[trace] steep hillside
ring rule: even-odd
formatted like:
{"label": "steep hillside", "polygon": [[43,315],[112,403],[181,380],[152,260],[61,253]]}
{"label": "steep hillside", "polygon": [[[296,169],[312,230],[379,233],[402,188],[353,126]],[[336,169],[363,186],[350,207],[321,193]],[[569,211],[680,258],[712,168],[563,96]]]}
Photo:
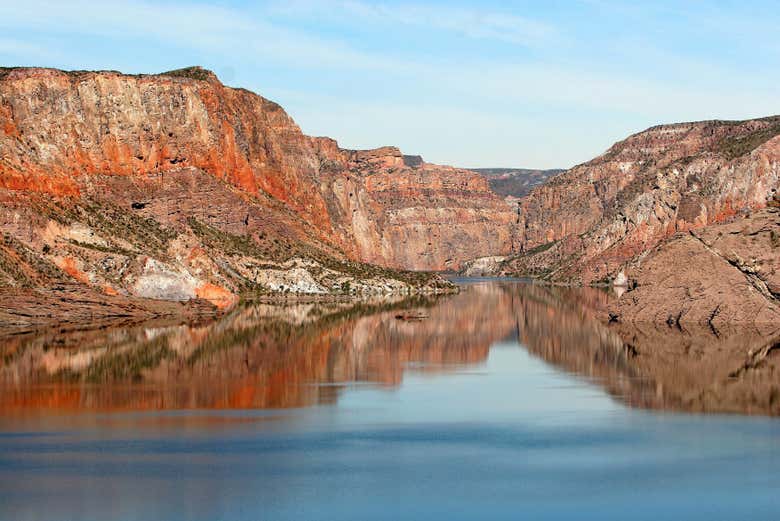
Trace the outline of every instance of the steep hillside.
{"label": "steep hillside", "polygon": [[425,163],[420,157],[403,156],[397,148],[385,147],[376,150],[360,151],[340,150],[341,163],[328,162],[320,169],[321,189],[336,237],[342,237],[343,247],[355,258],[380,265],[419,270],[457,270],[465,261],[488,253],[505,254],[511,251],[516,214],[512,207],[493,193],[485,179],[471,171]]}
{"label": "steep hillside", "polygon": [[[35,326],[85,315],[92,318],[158,316],[157,307],[130,303],[125,296],[174,301],[205,299],[220,308],[230,307],[239,295],[278,293],[376,293],[447,290],[448,284],[430,273],[399,271],[351,261],[331,246],[317,239],[310,227],[285,206],[269,198],[252,197],[194,168],[168,172],[151,184],[139,184],[127,176],[92,178],[94,184],[80,197],[60,197],[47,194],[0,190],[0,228],[4,231],[0,251],[0,322],[5,326]],[[87,300],[117,305],[92,305],[82,310],[79,304]],[[89,293],[100,292],[100,299]]]}
{"label": "steep hillside", "polygon": [[[157,75],[130,76],[114,72],[65,72],[52,69],[0,69],[0,186],[10,191],[85,198],[95,197],[98,191],[124,209],[135,202],[157,211],[162,204],[157,196],[167,176],[176,176],[182,183],[208,176],[207,184],[223,183],[237,198],[275,210],[282,207],[297,223],[298,230],[349,259],[414,270],[456,269],[465,260],[486,252],[505,253],[510,250],[514,212],[489,190],[488,184],[475,172],[426,164],[418,157],[404,156],[394,147],[365,151],[343,150],[332,139],[306,137],[280,106],[249,91],[224,87],[211,72],[196,67]],[[213,211],[209,223],[233,234],[238,224],[250,235],[255,234],[252,216],[233,211],[223,224]],[[133,186],[134,201],[121,192],[113,192],[119,185]],[[175,200],[188,200],[185,187]],[[179,211],[179,220],[192,216]]]}
{"label": "steep hillside", "polygon": [[557,176],[534,190],[521,203],[516,242],[522,253],[505,263],[503,269],[510,273],[531,274],[553,281],[591,283],[611,280],[633,259],[674,234],[740,218],[766,206],[780,187],[780,116],[745,121],[711,121],[658,126],[634,135],[610,148],[604,155]]}
{"label": "steep hillside", "polygon": [[[514,214],[478,174],[404,157],[393,147],[361,152],[340,149],[332,139],[306,137],[278,105],[248,91],[224,87],[211,72],[195,68],[151,76],[129,76],[114,72],[66,72],[48,69],[0,69],[0,191],[0,288],[13,291],[17,300],[5,299],[0,314],[15,322],[35,324],[46,318],[46,310],[25,315],[13,302],[49,301],[39,290],[79,283],[126,307],[124,296],[173,300],[204,299],[226,308],[242,293],[328,293],[442,291],[451,285],[432,275],[395,269],[447,269],[483,251],[506,251],[510,247]],[[90,308],[98,315],[113,315],[112,307]]]}

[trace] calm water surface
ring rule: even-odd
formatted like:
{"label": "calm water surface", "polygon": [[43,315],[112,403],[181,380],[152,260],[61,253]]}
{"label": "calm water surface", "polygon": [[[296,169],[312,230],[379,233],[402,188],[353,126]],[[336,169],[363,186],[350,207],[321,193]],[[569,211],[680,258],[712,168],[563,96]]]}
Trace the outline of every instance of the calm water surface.
{"label": "calm water surface", "polygon": [[597,291],[568,291],[497,281],[468,284],[460,295],[437,300],[248,306],[213,324],[133,327],[91,332],[14,337],[3,340],[0,373],[0,520],[122,520],[547,519],[780,519],[780,420],[764,416],[697,414],[688,412],[703,407],[760,412],[770,405],[747,393],[701,392],[683,363],[664,373],[638,355],[590,315],[608,296]]}

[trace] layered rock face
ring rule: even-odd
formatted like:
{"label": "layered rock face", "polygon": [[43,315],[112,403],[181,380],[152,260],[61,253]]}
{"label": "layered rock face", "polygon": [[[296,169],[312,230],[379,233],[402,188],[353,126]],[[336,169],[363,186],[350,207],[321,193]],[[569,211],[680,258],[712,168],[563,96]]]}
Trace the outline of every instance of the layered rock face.
{"label": "layered rock face", "polygon": [[[108,196],[120,177],[141,197],[131,202],[122,194],[113,194],[127,207],[134,202],[159,207],[157,196],[170,174],[185,178],[203,173],[245,200],[257,200],[262,207],[282,206],[299,221],[301,233],[350,259],[415,270],[457,269],[462,261],[486,253],[507,253],[511,247],[513,211],[491,192],[486,182],[474,172],[426,164],[419,157],[405,156],[391,147],[368,151],[341,150],[333,139],[307,137],[278,105],[245,90],[225,87],[208,71],[192,68],[154,76],[130,76],[112,72],[66,72],[44,69],[0,69],[0,187],[10,191],[76,197]],[[225,228],[232,228],[246,219],[232,211],[226,218]],[[246,229],[252,231],[251,214]]]}
{"label": "layered rock face", "polygon": [[501,254],[510,252],[516,216],[511,207],[492,192],[486,180],[474,172],[411,160],[396,148],[389,147],[373,151],[344,151],[346,161],[341,168],[329,169],[324,174],[323,194],[338,235],[351,238],[354,243],[357,257],[364,261],[389,266],[439,271],[459,269],[465,261],[489,253]]}
{"label": "layered rock face", "polygon": [[[450,284],[428,273],[406,272],[349,261],[339,250],[317,238],[312,227],[286,206],[270,198],[249,195],[195,168],[185,167],[140,183],[131,176],[93,176],[81,196],[60,197],[22,191],[0,190],[0,227],[4,233],[0,248],[0,318],[4,327],[31,328],[82,316],[86,310],[93,319],[157,316],[156,307],[141,306],[123,296],[182,301],[205,299],[220,308],[230,307],[240,294],[293,293],[404,293],[412,291],[445,291]],[[110,304],[83,309],[79,303],[88,300]],[[83,286],[81,290],[59,291],[75,283]],[[100,298],[88,293],[98,291]]]}
{"label": "layered rock face", "polygon": [[714,121],[657,126],[616,144],[602,156],[559,175],[534,190],[521,203],[517,243],[524,253],[507,264],[506,271],[535,274],[556,281],[589,283],[612,280],[627,262],[676,233],[738,218],[766,205],[780,187],[780,116],[739,122]]}

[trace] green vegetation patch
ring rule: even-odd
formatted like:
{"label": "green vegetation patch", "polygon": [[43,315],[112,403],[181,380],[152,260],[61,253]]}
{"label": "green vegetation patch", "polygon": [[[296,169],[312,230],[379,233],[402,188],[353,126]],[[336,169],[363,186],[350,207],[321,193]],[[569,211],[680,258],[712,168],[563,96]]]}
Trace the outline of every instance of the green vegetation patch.
{"label": "green vegetation patch", "polygon": [[773,121],[773,123],[766,127],[749,133],[737,136],[732,136],[725,138],[718,143],[717,150],[728,159],[731,160],[742,156],[748,154],[774,137],[780,134],[780,121]]}
{"label": "green vegetation patch", "polygon": [[774,231],[776,230],[771,230],[770,233],[770,242],[773,248],[780,248],[780,234]]}
{"label": "green vegetation patch", "polygon": [[390,269],[375,265],[357,262],[347,261],[341,261],[331,258],[317,259],[330,269],[350,275],[358,279],[366,279],[377,278],[394,279],[415,286],[423,286],[428,283],[434,278],[434,274],[430,272],[420,272]]}
{"label": "green vegetation patch", "polygon": [[530,256],[545,252],[554,246],[560,241],[557,240],[555,241],[549,242],[535,247],[525,252],[524,252],[523,256]]}
{"label": "green vegetation patch", "polygon": [[75,246],[109,254],[116,254],[123,255],[127,257],[133,257],[138,253],[133,251],[122,248],[118,246],[87,243],[75,240],[68,240],[69,243]]}
{"label": "green vegetation patch", "polygon": [[35,279],[39,277],[51,280],[65,280],[69,278],[57,267],[14,238],[9,235],[4,235],[0,247],[0,286],[10,283],[15,287],[34,287],[38,285]]}
{"label": "green vegetation patch", "polygon": [[213,78],[214,74],[210,71],[199,66],[191,66],[193,67],[188,67],[164,72],[159,75],[164,76],[179,77],[203,81],[207,81]]}
{"label": "green vegetation patch", "polygon": [[[263,237],[264,246],[260,245],[247,235],[238,235],[223,231],[191,217],[186,221],[194,234],[209,248],[231,255],[242,255],[255,258],[284,262],[295,256],[315,260],[326,268],[362,280],[374,278],[394,279],[415,286],[423,286],[432,282],[435,276],[433,273],[398,270],[365,263],[337,259],[322,251],[304,244],[296,244],[285,238]],[[350,287],[344,286],[342,290],[349,293]],[[448,287],[446,283],[441,283],[442,288]]]}
{"label": "green vegetation patch", "polygon": [[200,221],[193,217],[188,217],[187,223],[193,232],[206,246],[229,255],[244,255],[261,259],[265,259],[269,258],[268,253],[262,248],[248,235],[238,235],[223,231]]}
{"label": "green vegetation patch", "polygon": [[0,79],[4,79],[6,77],[13,71],[19,68],[17,67],[0,67]]}
{"label": "green vegetation patch", "polygon": [[[105,237],[120,237],[129,242],[139,250],[163,258],[167,258],[168,245],[177,235],[176,231],[166,228],[153,218],[146,218],[130,212],[123,208],[107,203],[86,202],[77,206],[70,210],[72,220],[82,222]],[[108,253],[122,253],[121,248],[110,248]]]}

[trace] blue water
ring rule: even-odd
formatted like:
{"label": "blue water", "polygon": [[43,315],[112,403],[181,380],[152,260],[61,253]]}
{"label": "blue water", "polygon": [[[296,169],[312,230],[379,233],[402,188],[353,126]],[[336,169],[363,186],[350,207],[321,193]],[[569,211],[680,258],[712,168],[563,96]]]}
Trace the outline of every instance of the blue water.
{"label": "blue water", "polygon": [[397,386],[366,381],[305,383],[317,387],[338,386],[338,398],[332,402],[294,408],[250,409],[97,410],[33,411],[3,415],[0,428],[0,520],[324,520],[595,519],[780,520],[780,421],[774,418],[691,414],[630,409],[592,380],[556,368],[528,352],[516,339],[504,338],[492,342],[487,358],[477,363],[440,365],[433,371],[423,363],[408,363]]}

